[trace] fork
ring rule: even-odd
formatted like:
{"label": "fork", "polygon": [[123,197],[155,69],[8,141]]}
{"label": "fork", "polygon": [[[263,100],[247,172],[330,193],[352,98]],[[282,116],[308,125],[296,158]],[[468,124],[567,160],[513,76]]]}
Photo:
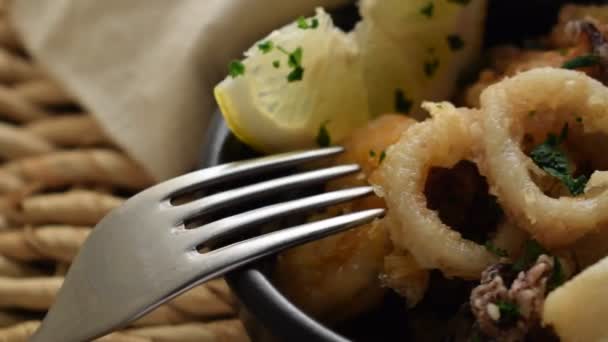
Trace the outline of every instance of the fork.
{"label": "fork", "polygon": [[288,248],[366,223],[383,215],[384,209],[369,209],[276,231],[210,250],[198,248],[230,236],[237,236],[266,222],[362,197],[372,193],[372,187],[365,186],[329,192],[266,206],[201,224],[194,228],[186,227],[188,221],[262,196],[275,195],[281,191],[305,187],[357,172],[360,168],[356,164],[333,166],[268,180],[209,195],[181,204],[173,199],[189,193],[244,177],[293,166],[335,155],[344,151],[340,146],[320,149],[287,153],[221,165],[193,172],[158,184],[135,195],[100,221],[84,244],[71,266],[55,301],[31,341],[36,342],[56,342],[87,341],[121,328],[183,292],[246,264]]}

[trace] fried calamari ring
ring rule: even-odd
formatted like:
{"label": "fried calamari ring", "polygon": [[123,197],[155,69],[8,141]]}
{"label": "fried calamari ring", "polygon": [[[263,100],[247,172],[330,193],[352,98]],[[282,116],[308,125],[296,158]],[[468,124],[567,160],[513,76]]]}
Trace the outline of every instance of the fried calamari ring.
{"label": "fried calamari ring", "polygon": [[[543,138],[547,133],[558,132],[566,122],[572,126],[581,125],[584,133],[608,133],[608,88],[582,73],[563,69],[541,68],[524,72],[489,87],[481,94],[483,137],[482,141],[485,157],[485,175],[503,207],[518,224],[546,247],[557,247],[569,244],[608,221],[608,191],[576,197],[552,198],[546,195],[532,179],[530,172],[533,162],[521,148],[526,133]],[[582,117],[582,122],[574,123],[576,116]],[[529,116],[531,112],[537,113],[533,117]]]}
{"label": "fried calamari ring", "polygon": [[437,212],[427,208],[427,200],[424,192],[426,180],[431,168],[436,166],[450,168],[463,159],[473,159],[474,125],[471,111],[458,110],[448,103],[425,103],[424,107],[431,112],[432,118],[412,126],[404,133],[399,141],[388,149],[386,159],[379,168],[378,191],[385,199],[388,207],[388,216],[391,238],[396,246],[410,252],[422,268],[438,268],[447,276],[456,276],[469,279],[478,279],[483,269],[498,260],[481,245],[466,239],[441,221]]}

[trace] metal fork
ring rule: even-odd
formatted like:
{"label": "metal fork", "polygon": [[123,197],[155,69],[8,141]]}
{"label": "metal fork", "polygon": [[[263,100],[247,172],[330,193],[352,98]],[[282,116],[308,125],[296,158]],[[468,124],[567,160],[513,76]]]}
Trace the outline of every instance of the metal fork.
{"label": "metal fork", "polygon": [[97,225],[73,262],[55,301],[31,341],[57,342],[86,341],[99,337],[124,326],[185,291],[245,264],[298,244],[314,240],[370,221],[384,214],[382,209],[371,209],[305,224],[252,238],[213,250],[200,252],[198,248],[230,235],[242,233],[267,221],[369,195],[373,190],[369,187],[360,187],[330,192],[267,206],[217,220],[188,230],[185,222],[260,196],[276,194],[280,191],[313,185],[359,171],[358,165],[339,165],[278,178],[217,193],[182,204],[176,204],[171,200],[190,192],[246,176],[292,166],[341,153],[342,147],[331,147],[322,149],[289,153],[221,165],[187,174],[156,185],[134,196],[108,215]]}

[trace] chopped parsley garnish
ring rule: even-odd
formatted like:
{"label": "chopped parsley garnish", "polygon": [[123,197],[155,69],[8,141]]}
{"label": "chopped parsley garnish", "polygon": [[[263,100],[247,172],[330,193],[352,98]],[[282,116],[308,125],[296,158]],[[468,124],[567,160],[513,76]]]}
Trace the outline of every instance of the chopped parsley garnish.
{"label": "chopped parsley garnish", "polygon": [[242,75],[245,73],[245,66],[241,61],[237,60],[234,60],[229,63],[229,74],[232,78],[236,78],[237,76]]}
{"label": "chopped parsley garnish", "polygon": [[520,316],[520,312],[519,308],[517,304],[502,300],[498,300],[496,303],[499,309],[500,315],[500,321],[506,323],[511,322],[515,322]]}
{"label": "chopped parsley garnish", "polygon": [[[379,156],[378,162],[381,163],[382,163],[385,158],[386,158],[386,154],[385,150],[382,150]],[[377,154],[374,150],[370,150],[369,152],[369,156],[372,158],[374,158],[378,155]]]}
{"label": "chopped parsley garnish", "polygon": [[289,52],[280,46],[277,46],[277,50],[288,56],[288,66],[293,69],[287,76],[288,82],[300,81],[303,77],[304,69],[301,64],[302,60],[303,50],[301,47],[296,48],[293,52]]}
{"label": "chopped parsley garnish", "polygon": [[293,52],[292,52],[288,54],[288,65],[293,68],[299,67],[302,59],[302,55],[303,51],[301,47],[296,48]]}
{"label": "chopped parsley garnish", "polygon": [[529,112],[528,115],[530,117],[534,117],[536,115],[536,111],[533,110]]}
{"label": "chopped parsley garnish", "polygon": [[424,67],[424,71],[427,76],[429,78],[433,76],[439,67],[440,63],[438,58],[434,58],[430,60],[425,62]]}
{"label": "chopped parsley garnish", "polygon": [[487,241],[485,244],[485,249],[499,257],[508,257],[508,252],[505,250],[494,245],[491,241]]}
{"label": "chopped parsley garnish", "polygon": [[582,117],[576,117],[576,119],[575,119],[577,123],[582,123],[583,120]]}
{"label": "chopped parsley garnish", "polygon": [[411,100],[406,97],[404,91],[401,89],[397,89],[395,90],[394,99],[394,107],[396,112],[403,113],[405,114],[409,112],[413,104]]}
{"label": "chopped parsley garnish", "polygon": [[274,68],[279,68],[280,66],[280,61],[278,60],[274,60],[272,64]]}
{"label": "chopped parsley garnish", "polygon": [[382,163],[386,157],[386,152],[387,151],[383,150],[380,155],[379,159],[379,163]]}
{"label": "chopped parsley garnish", "polygon": [[553,134],[549,134],[546,141],[536,147],[531,151],[530,156],[536,165],[552,176],[560,180],[568,189],[572,195],[576,196],[582,194],[588,180],[588,176],[582,175],[576,178],[570,173],[569,161],[565,153],[559,149],[559,145],[566,140],[568,132],[568,126],[566,122],[559,137]]}
{"label": "chopped parsley garnish", "polygon": [[462,5],[464,6],[469,4],[471,0],[448,0],[448,2],[450,2]]}
{"label": "chopped parsley garnish", "polygon": [[321,147],[327,147],[331,145],[331,138],[328,131],[326,126],[329,121],[325,121],[327,122],[322,123],[319,129],[316,139],[317,145]]}
{"label": "chopped parsley garnish", "polygon": [[448,35],[446,39],[449,47],[451,51],[457,51],[463,49],[465,44],[461,37],[458,35]]}
{"label": "chopped parsley garnish", "polygon": [[433,16],[434,10],[434,4],[433,2],[429,2],[429,3],[420,9],[420,13],[425,16],[429,18],[430,18]]}
{"label": "chopped parsley garnish", "polygon": [[269,52],[273,49],[274,45],[272,41],[269,40],[269,41],[262,42],[257,45],[259,50],[263,52],[265,54]]}
{"label": "chopped parsley garnish", "polygon": [[579,56],[565,62],[562,66],[562,68],[569,69],[575,69],[594,66],[600,63],[600,56],[593,54],[588,54]]}
{"label": "chopped parsley garnish", "polygon": [[535,240],[527,240],[524,246],[524,250],[522,254],[519,258],[513,265],[513,270],[517,272],[524,271],[530,268],[537,260],[539,256],[543,254],[547,254],[547,251]]}
{"label": "chopped parsley garnish", "polygon": [[319,23],[319,22],[317,18],[312,18],[310,22],[309,22],[302,16],[297,19],[297,24],[298,28],[303,29],[314,29],[318,27]]}
{"label": "chopped parsley garnish", "polygon": [[548,290],[549,292],[555,289],[560,286],[565,282],[566,278],[566,276],[563,270],[561,263],[558,258],[554,256],[553,258],[554,264],[553,270],[551,275],[547,282]]}
{"label": "chopped parsley garnish", "polygon": [[292,70],[287,76],[287,78],[288,82],[292,82],[302,80],[303,76],[304,70],[301,66],[298,66]]}

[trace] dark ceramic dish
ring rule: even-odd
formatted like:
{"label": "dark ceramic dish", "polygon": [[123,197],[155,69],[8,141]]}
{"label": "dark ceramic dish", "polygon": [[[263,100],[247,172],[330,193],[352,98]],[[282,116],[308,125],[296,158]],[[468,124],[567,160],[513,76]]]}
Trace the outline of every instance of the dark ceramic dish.
{"label": "dark ceramic dish", "polygon": [[[380,341],[396,338],[402,341],[407,341],[408,337],[403,335],[407,314],[398,300],[389,295],[381,309],[331,329],[311,318],[289,302],[272,283],[269,276],[273,260],[270,258],[256,264],[232,273],[227,277],[229,284],[246,309],[246,326],[254,340],[269,339],[296,341]],[[484,42],[486,47],[505,43],[528,44],[530,39],[546,33],[555,22],[559,8],[564,3],[608,3],[608,0],[598,1],[572,0],[568,1],[552,0],[489,0],[490,4],[486,27],[486,36]],[[208,139],[203,152],[203,167],[256,156],[254,152],[238,141],[228,130],[220,113],[215,112],[208,133]],[[345,29],[350,29],[358,19],[355,6],[349,6],[332,14],[337,24]]]}

